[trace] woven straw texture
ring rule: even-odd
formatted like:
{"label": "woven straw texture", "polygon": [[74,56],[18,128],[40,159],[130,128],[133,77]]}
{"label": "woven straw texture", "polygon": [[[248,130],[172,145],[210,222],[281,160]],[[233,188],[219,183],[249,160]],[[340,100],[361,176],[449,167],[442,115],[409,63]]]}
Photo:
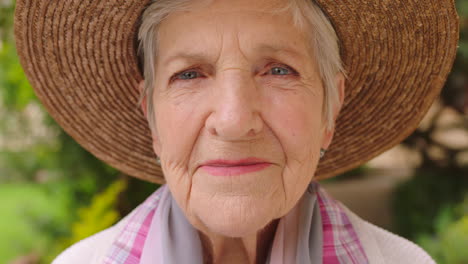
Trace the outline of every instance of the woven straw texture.
{"label": "woven straw texture", "polygon": [[[152,182],[163,183],[164,178],[160,167],[156,164],[148,125],[137,102],[138,96],[137,84],[142,78],[137,66],[136,47],[136,34],[141,13],[148,1],[74,0],[17,0],[15,20],[15,31],[19,56],[25,72],[37,95],[55,120],[78,142],[86,149],[105,162],[130,175]],[[349,78],[346,84],[346,97],[343,110],[338,118],[334,140],[327,153],[320,163],[316,173],[317,179],[324,179],[358,166],[400,142],[414,130],[442,88],[455,58],[458,39],[458,20],[453,0],[316,0],[329,16],[340,38],[342,56]]]}

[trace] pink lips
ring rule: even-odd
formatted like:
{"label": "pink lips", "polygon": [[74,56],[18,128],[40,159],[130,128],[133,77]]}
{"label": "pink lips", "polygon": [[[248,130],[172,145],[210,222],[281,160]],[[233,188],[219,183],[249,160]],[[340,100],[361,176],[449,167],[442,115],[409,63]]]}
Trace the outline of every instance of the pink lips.
{"label": "pink lips", "polygon": [[215,176],[232,176],[239,175],[262,170],[270,166],[272,164],[264,160],[256,158],[246,158],[248,159],[236,160],[211,160],[201,165],[201,168],[205,171]]}

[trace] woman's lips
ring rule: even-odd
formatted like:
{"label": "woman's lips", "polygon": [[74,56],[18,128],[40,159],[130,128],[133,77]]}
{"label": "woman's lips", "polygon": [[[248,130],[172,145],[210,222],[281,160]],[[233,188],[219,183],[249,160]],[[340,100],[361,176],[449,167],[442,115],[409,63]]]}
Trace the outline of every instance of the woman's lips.
{"label": "woman's lips", "polygon": [[262,170],[270,166],[272,164],[266,161],[256,158],[247,158],[249,159],[235,160],[237,161],[229,160],[212,160],[205,163],[200,166],[205,171],[214,176],[232,176],[239,175]]}

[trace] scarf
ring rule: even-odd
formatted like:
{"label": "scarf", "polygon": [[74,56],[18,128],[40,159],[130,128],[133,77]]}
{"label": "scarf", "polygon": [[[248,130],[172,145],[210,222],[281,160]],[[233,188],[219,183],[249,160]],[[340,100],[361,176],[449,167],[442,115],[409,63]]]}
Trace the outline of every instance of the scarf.
{"label": "scarf", "polygon": [[[266,263],[271,264],[296,263],[305,264],[319,263],[330,264],[366,264],[368,261],[358,237],[349,220],[341,204],[329,196],[317,182],[311,182],[303,196],[292,210],[280,219]],[[172,197],[168,187],[163,185],[129,215],[129,219],[119,235],[115,239],[108,251],[104,260],[104,264],[165,264],[184,263],[203,264],[203,259],[201,241],[196,230],[188,221]]]}

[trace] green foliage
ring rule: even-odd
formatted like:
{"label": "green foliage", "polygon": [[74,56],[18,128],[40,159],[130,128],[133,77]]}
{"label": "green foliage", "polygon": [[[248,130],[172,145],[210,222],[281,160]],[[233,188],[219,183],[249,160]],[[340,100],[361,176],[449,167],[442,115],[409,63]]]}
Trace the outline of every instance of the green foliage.
{"label": "green foliage", "polygon": [[0,82],[0,100],[3,111],[7,110],[14,111],[22,110],[31,100],[36,100],[34,93],[25,76],[21,66],[14,46],[13,29],[14,1],[0,1]]}
{"label": "green foliage", "polygon": [[39,253],[48,252],[48,247],[53,239],[53,233],[49,232],[54,229],[55,233],[66,231],[71,220],[71,216],[67,210],[70,198],[65,189],[55,186],[52,193],[46,186],[42,185],[26,183],[16,184],[0,184],[0,210],[1,214],[0,221],[0,263],[7,263],[19,255],[24,255],[33,252]]}
{"label": "green foliage", "polygon": [[[48,210],[42,210],[42,214],[29,213],[20,216],[11,213],[8,219],[23,219],[20,221],[0,221],[0,263],[6,263],[2,257],[19,255],[33,252],[48,256],[47,264],[58,253],[71,244],[109,226],[121,217],[121,205],[115,206],[117,195],[124,188],[121,183],[116,183],[107,189],[105,188],[120,174],[117,170],[100,161],[81,147],[78,143],[62,130],[43,108],[39,106],[39,111],[44,113],[45,119],[41,121],[43,125],[53,132],[46,141],[35,140],[28,148],[12,149],[0,149],[0,183],[29,182],[42,182],[41,190],[58,201],[65,201],[55,208],[67,217],[59,217]],[[24,137],[30,137],[36,128],[27,117],[26,108],[33,104],[40,105],[20,66],[12,37],[11,24],[2,22],[12,21],[13,4],[0,9],[0,134],[3,138],[21,139],[10,127],[16,127]],[[147,195],[154,190],[154,185],[134,184],[143,187],[144,191],[127,190],[129,199],[124,199],[125,212],[128,212],[141,202],[140,195]],[[40,210],[44,207],[31,202],[26,211]],[[18,241],[11,245],[18,250],[13,250],[9,247],[3,247],[11,241]],[[102,196],[92,197],[103,189],[107,190]],[[19,205],[19,201],[12,199],[12,206]],[[90,208],[77,209],[91,203]],[[16,197],[11,192],[5,193]],[[48,205],[55,206],[51,201]],[[4,248],[8,254],[2,252]],[[28,197],[25,192],[23,197]],[[4,229],[9,231],[3,233]]]}
{"label": "green foliage", "polygon": [[58,135],[54,142],[38,142],[23,150],[0,150],[0,182],[36,181],[59,182],[70,185],[70,195],[74,197],[78,203],[88,203],[92,196],[113,181],[119,173],[117,170],[98,160],[83,148],[67,134],[60,129]]}
{"label": "green foliage", "polygon": [[468,1],[464,0],[460,0],[456,1],[457,10],[461,17],[467,17],[468,15]]}
{"label": "green foliage", "polygon": [[460,47],[459,51],[464,55],[464,58],[468,59],[468,1],[466,0],[457,0],[456,5],[457,11],[460,17]]}
{"label": "green foliage", "polygon": [[435,222],[436,230],[435,235],[426,234],[420,235],[417,240],[420,245],[435,259],[438,264],[464,264],[468,263],[468,195],[462,204],[455,210],[449,207],[444,208],[436,219]]}
{"label": "green foliage", "polygon": [[457,59],[455,63],[453,71],[456,72],[461,72],[465,77],[468,76],[468,0],[457,0],[456,3],[458,13],[460,17],[460,31],[459,46]]}
{"label": "green foliage", "polygon": [[3,103],[2,107],[5,112],[5,110],[14,111],[22,111],[31,101],[35,101],[37,100],[33,90],[30,85],[19,62],[18,56],[16,54],[16,50],[12,43],[5,42],[0,47],[0,69],[2,69],[0,72],[0,98]]}
{"label": "green foliage", "polygon": [[114,182],[110,185],[101,193],[94,196],[90,205],[79,209],[78,212],[78,218],[71,226],[71,234],[67,237],[59,241],[53,248],[52,253],[48,254],[46,263],[50,263],[55,256],[73,244],[111,226],[121,218],[116,208],[117,206],[117,200],[119,196],[127,186],[126,180],[121,179]]}
{"label": "green foliage", "polygon": [[0,1],[0,42],[7,40],[8,41],[12,41],[13,37],[13,14],[15,1],[13,0],[4,0]]}
{"label": "green foliage", "polygon": [[89,207],[81,208],[78,213],[79,217],[77,222],[72,227],[72,232],[73,236],[68,240],[70,245],[108,227],[115,223],[119,218],[119,213],[115,210],[117,199],[120,193],[125,189],[126,185],[123,180],[119,180],[111,184],[103,193],[102,193],[93,197],[91,205]]}
{"label": "green foliage", "polygon": [[122,193],[121,198],[119,202],[119,209],[120,213],[124,216],[131,212],[134,208],[140,204],[150,196],[154,191],[160,187],[160,185],[148,182],[136,178],[128,177],[127,180],[127,189]]}
{"label": "green foliage", "polygon": [[437,217],[443,208],[460,203],[463,199],[465,194],[468,193],[468,171],[465,169],[461,171],[454,170],[420,169],[413,178],[408,181],[401,183],[396,189],[393,202],[393,206],[395,229],[397,233],[411,240],[413,240],[421,234],[431,234],[436,231],[433,220]]}

